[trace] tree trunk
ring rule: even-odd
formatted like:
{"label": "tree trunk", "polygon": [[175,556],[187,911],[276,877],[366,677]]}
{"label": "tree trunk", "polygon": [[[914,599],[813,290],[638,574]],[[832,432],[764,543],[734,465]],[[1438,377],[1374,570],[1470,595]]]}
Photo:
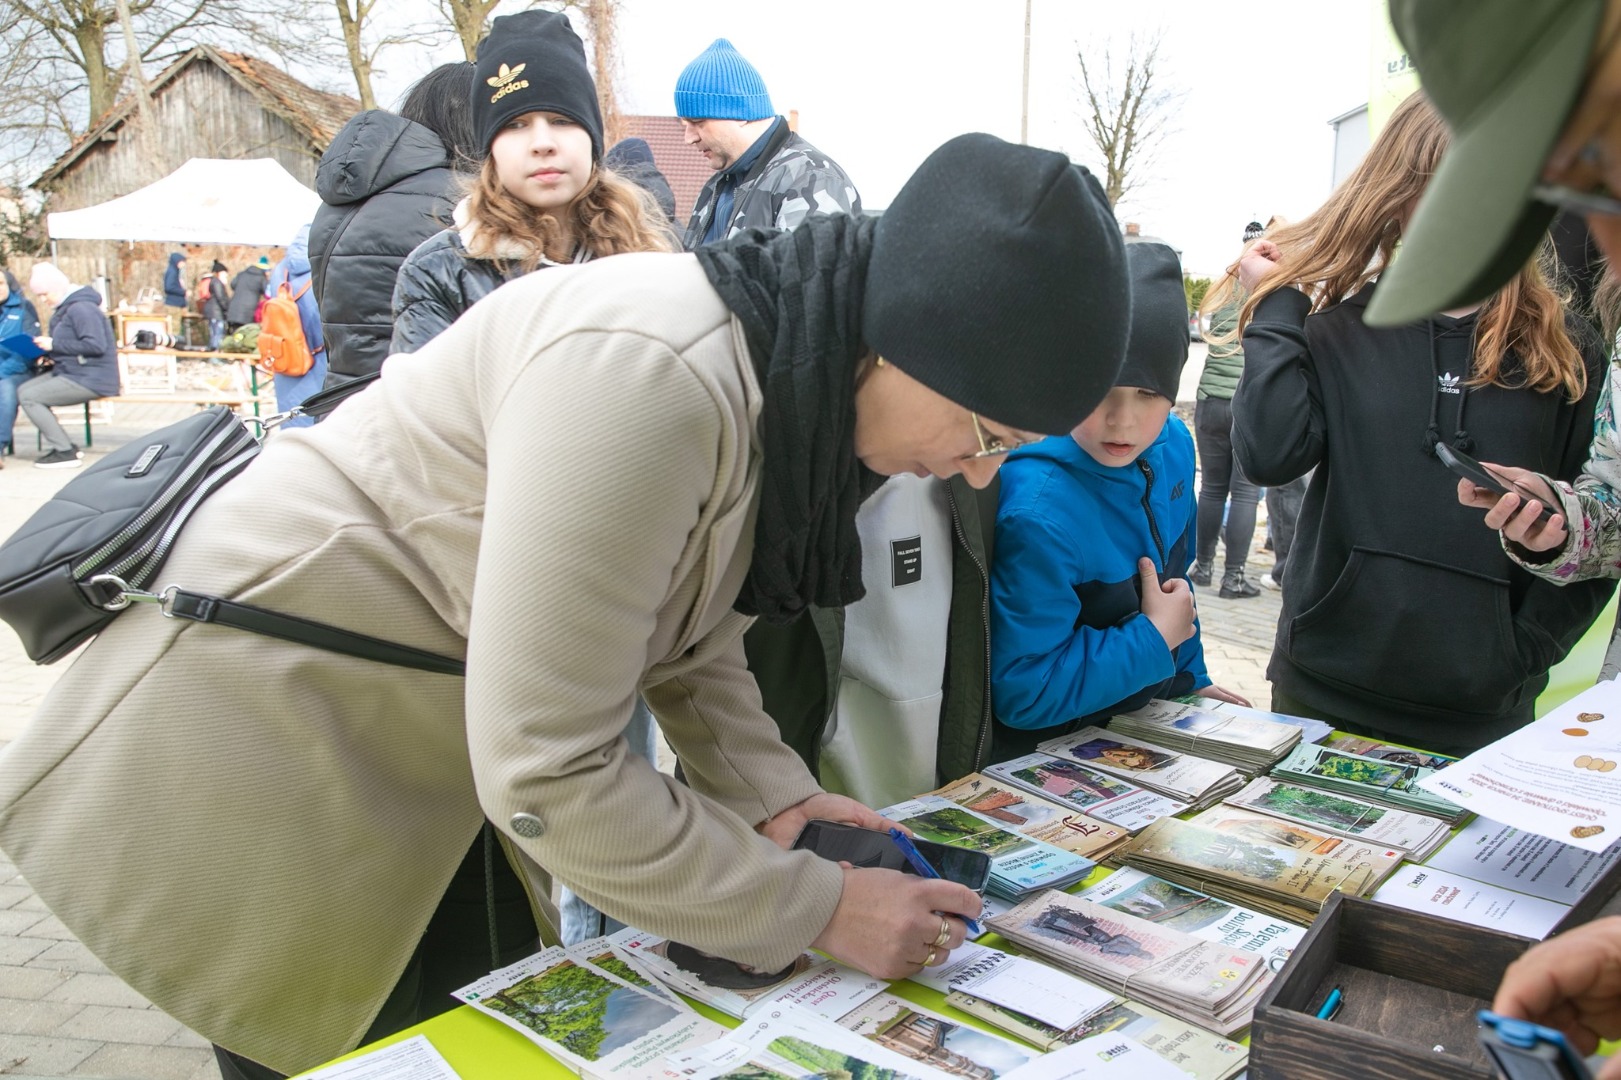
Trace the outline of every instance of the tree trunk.
{"label": "tree trunk", "polygon": [[352,9],[350,0],[335,0],[348,58],[355,79],[362,108],[367,111],[377,108],[376,100],[371,81],[372,69],[371,60],[363,48],[361,35],[364,21],[372,6],[364,0],[355,0]]}
{"label": "tree trunk", "polygon": [[82,55],[89,102],[89,114],[86,127],[91,125],[116,103],[120,80],[109,69],[106,57],[105,25],[98,21],[88,21],[72,28],[72,35]]}
{"label": "tree trunk", "polygon": [[592,41],[594,75],[603,123],[605,148],[614,145],[623,137],[623,117],[618,105],[616,87],[618,71],[617,34],[617,0],[586,0],[583,8],[588,22]]}
{"label": "tree trunk", "polygon": [[477,46],[483,35],[484,21],[501,0],[441,0],[441,8],[449,14],[454,29],[463,47],[465,58],[469,61],[476,61]]}

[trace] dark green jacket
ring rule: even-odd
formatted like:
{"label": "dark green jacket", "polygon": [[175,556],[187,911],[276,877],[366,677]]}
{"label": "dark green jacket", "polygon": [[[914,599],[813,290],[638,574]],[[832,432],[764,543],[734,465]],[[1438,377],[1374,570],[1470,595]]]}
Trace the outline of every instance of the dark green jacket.
{"label": "dark green jacket", "polygon": [[[938,779],[942,783],[975,771],[989,761],[992,720],[989,678],[989,579],[999,485],[977,492],[958,476],[947,482],[953,517],[952,599],[937,754]],[[757,622],[743,638],[749,666],[759,683],[766,711],[776,720],[783,738],[818,776],[823,734],[837,700],[843,644],[843,609],[814,608],[786,626]]]}
{"label": "dark green jacket", "polygon": [[[1244,354],[1236,332],[1239,313],[1244,297],[1236,292],[1232,300],[1212,313],[1210,329],[1206,336],[1210,342],[1205,363],[1197,389],[1197,397],[1201,399],[1211,397],[1231,399],[1234,395],[1244,369]],[[1222,335],[1233,335],[1230,342],[1222,343],[1211,340]]]}

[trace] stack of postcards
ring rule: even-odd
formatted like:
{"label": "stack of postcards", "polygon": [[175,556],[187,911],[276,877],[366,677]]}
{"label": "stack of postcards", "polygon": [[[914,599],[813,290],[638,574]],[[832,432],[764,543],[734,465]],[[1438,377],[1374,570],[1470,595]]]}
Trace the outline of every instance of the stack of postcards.
{"label": "stack of postcards", "polygon": [[1019,899],[1031,892],[1049,888],[1064,888],[1088,876],[1096,862],[1020,832],[1007,823],[968,809],[945,797],[926,795],[881,809],[881,814],[908,827],[917,838],[990,855],[991,869],[988,891],[1010,899]]}
{"label": "stack of postcards", "polygon": [[1318,745],[1301,745],[1274,768],[1272,775],[1279,780],[1362,799],[1385,806],[1439,817],[1451,826],[1461,824],[1469,811],[1416,785],[1437,770],[1428,767],[1354,754]]}
{"label": "stack of postcards", "polygon": [[1410,862],[1423,862],[1446,842],[1451,833],[1448,822],[1437,817],[1378,805],[1368,801],[1262,776],[1226,800],[1227,804],[1301,824],[1321,833],[1365,841],[1405,851]]}
{"label": "stack of postcards", "polygon": [[1244,786],[1246,778],[1231,765],[1187,752],[1172,750],[1159,745],[1089,725],[1072,734],[1048,740],[1038,745],[1039,751],[1061,759],[1073,761],[1123,779],[1164,796],[1190,804],[1193,809],[1200,809],[1218,802]]}
{"label": "stack of postcards", "polygon": [[1109,730],[1124,738],[1146,739],[1171,749],[1185,751],[1230,764],[1249,775],[1266,772],[1300,743],[1303,731],[1297,726],[1234,712],[1218,712],[1172,701],[1155,700],[1133,712],[1116,715],[1109,721]]}

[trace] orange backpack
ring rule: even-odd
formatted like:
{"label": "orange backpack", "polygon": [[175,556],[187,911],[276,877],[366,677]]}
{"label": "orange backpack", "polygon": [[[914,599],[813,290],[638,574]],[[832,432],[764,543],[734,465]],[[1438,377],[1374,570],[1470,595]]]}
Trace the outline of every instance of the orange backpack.
{"label": "orange backpack", "polygon": [[258,366],[274,374],[295,377],[305,375],[314,364],[314,356],[305,337],[297,301],[311,287],[309,281],[295,296],[284,281],[278,288],[276,295],[264,301],[258,341],[260,358]]}

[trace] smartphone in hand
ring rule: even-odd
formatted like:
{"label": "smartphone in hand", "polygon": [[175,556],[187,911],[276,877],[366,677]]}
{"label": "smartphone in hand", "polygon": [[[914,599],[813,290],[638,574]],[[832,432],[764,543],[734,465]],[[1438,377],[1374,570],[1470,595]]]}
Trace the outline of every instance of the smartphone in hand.
{"label": "smartphone in hand", "polygon": [[[794,849],[810,850],[828,860],[848,862],[855,867],[878,867],[897,870],[903,873],[916,874],[902,851],[887,834],[842,823],[813,818],[805,827],[792,845]],[[942,878],[964,885],[982,895],[989,881],[991,861],[987,853],[957,848],[916,838],[913,842],[920,853],[939,873]]]}
{"label": "smartphone in hand", "polygon": [[1538,517],[1538,521],[1547,522],[1558,510],[1548,505],[1544,498],[1519,487],[1512,488],[1474,459],[1444,443],[1438,443],[1435,448],[1436,457],[1456,475],[1482,488],[1502,494],[1515,494],[1525,501],[1536,500],[1543,503]]}
{"label": "smartphone in hand", "polygon": [[1507,1080],[1592,1080],[1592,1074],[1561,1033],[1555,1029],[1501,1016],[1485,1009],[1476,1014],[1481,1026],[1478,1035],[1479,1041],[1499,1076]]}

